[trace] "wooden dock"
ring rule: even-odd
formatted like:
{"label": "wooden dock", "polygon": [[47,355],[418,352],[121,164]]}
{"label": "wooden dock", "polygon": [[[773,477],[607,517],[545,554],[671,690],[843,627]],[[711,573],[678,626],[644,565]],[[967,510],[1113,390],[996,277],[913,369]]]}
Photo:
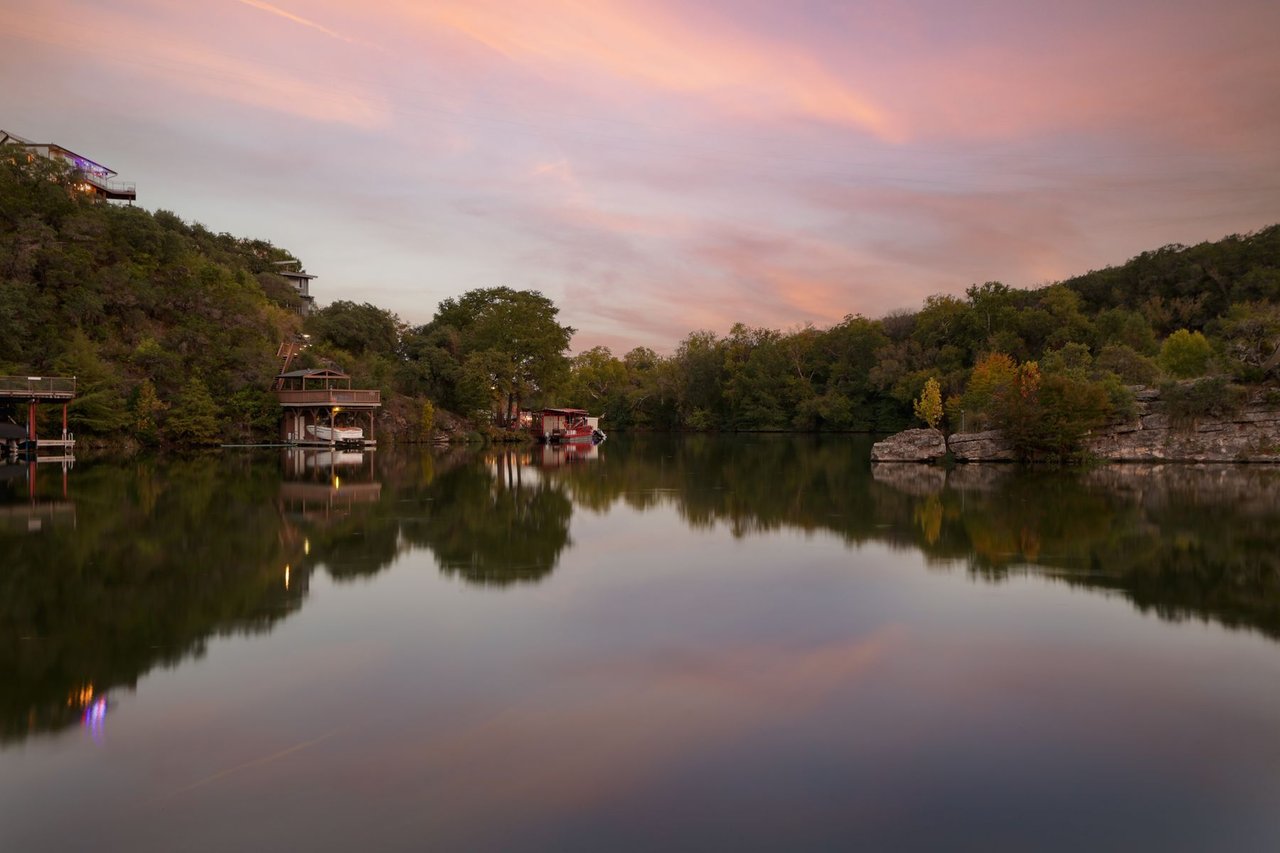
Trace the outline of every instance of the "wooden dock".
{"label": "wooden dock", "polygon": [[[0,450],[6,456],[25,456],[34,458],[38,461],[61,462],[73,461],[74,438],[68,430],[67,409],[76,392],[76,377],[0,376],[0,407],[13,410],[7,422],[0,418]],[[50,403],[62,404],[61,433],[58,438],[39,438],[38,433],[37,405]],[[26,410],[26,426],[15,423],[12,419],[24,406]]]}
{"label": "wooden dock", "polygon": [[26,402],[68,402],[76,396],[76,377],[0,376],[0,400],[8,400]]}

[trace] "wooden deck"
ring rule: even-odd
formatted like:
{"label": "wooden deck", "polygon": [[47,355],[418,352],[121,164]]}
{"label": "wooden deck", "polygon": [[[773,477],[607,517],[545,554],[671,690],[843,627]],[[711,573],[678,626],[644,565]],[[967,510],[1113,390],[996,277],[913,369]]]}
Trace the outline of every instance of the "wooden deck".
{"label": "wooden deck", "polygon": [[307,390],[278,390],[274,392],[282,406],[342,406],[368,408],[381,407],[380,390],[346,389],[309,389]]}

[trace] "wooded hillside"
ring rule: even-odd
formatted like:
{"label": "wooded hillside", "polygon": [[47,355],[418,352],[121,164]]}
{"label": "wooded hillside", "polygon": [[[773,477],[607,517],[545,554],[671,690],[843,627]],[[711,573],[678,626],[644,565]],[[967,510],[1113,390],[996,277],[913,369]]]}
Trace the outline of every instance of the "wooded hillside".
{"label": "wooded hillside", "polygon": [[909,425],[929,379],[937,380],[942,425],[952,429],[992,424],[1014,429],[1052,421],[1059,435],[1028,438],[1038,451],[1066,450],[1074,433],[1124,410],[1126,384],[1178,383],[1190,409],[1231,405],[1237,383],[1272,384],[1280,367],[1280,226],[1193,247],[1167,246],[1116,266],[1029,291],[994,282],[970,285],[964,296],[934,295],[918,310],[875,319],[852,314],[831,328],[768,329],[736,325],[726,334],[694,330],[667,356],[641,346],[619,357],[601,346],[568,358],[573,329],[558,322],[558,308],[542,294],[496,286],[442,301],[432,322],[413,328],[379,306],[339,300],[303,321],[295,312],[298,297],[272,269],[290,254],[268,242],[214,233],[168,212],[90,203],[73,190],[73,177],[49,161],[16,157],[0,163],[0,373],[75,374],[80,385],[71,420],[78,433],[125,434],[148,442],[195,443],[272,434],[278,413],[270,393],[277,343],[303,331],[312,336],[300,366],[336,365],[353,374],[357,385],[412,399],[415,412],[427,401],[468,417],[509,419],[517,408],[575,404],[603,414],[612,429],[890,431]]}

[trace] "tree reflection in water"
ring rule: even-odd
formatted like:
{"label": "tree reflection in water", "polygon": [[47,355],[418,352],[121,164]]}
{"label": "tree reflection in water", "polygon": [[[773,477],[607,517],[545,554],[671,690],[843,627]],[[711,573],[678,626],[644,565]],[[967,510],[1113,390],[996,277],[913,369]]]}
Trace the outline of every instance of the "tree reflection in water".
{"label": "tree reflection in water", "polygon": [[496,586],[540,581],[552,572],[565,548],[569,545],[569,522],[573,507],[565,493],[531,465],[531,451],[500,450],[483,456],[480,464],[454,466],[435,480],[432,489],[432,509],[404,531],[407,541],[432,549],[442,570],[477,585]]}
{"label": "tree reflection in water", "polygon": [[671,508],[689,525],[745,538],[782,530],[829,533],[851,546],[874,541],[917,550],[936,568],[963,567],[976,578],[996,582],[1031,571],[1083,588],[1119,593],[1140,609],[1168,619],[1197,618],[1280,638],[1279,470],[1260,467],[1116,466],[1084,471],[1022,471],[1009,467],[931,468],[869,465],[869,441],[858,437],[616,437],[589,453],[553,452],[543,448],[473,452],[383,449],[372,455],[286,451],[280,460],[259,454],[224,454],[182,460],[84,463],[71,472],[65,499],[59,472],[41,471],[33,491],[25,471],[0,479],[0,681],[0,743],[81,724],[101,727],[113,691],[134,686],[147,671],[203,654],[209,637],[265,632],[302,606],[316,570],[338,581],[376,575],[413,548],[429,549],[444,573],[486,588],[514,588],[548,579],[571,544],[569,523],[575,504],[599,513]]}
{"label": "tree reflection in water", "polygon": [[511,453],[482,456],[462,452],[436,457],[415,452],[373,454],[285,450],[279,465],[264,455],[216,455],[166,462],[152,459],[123,464],[83,464],[72,473],[67,499],[56,493],[58,479],[42,469],[29,495],[27,472],[18,470],[0,484],[0,516],[15,523],[0,526],[0,680],[9,687],[0,694],[0,743],[89,721],[101,726],[109,691],[132,687],[149,670],[203,655],[209,637],[264,632],[301,607],[317,568],[338,581],[371,576],[392,565],[407,547],[422,546],[436,552],[442,569],[469,582],[496,585],[539,580],[551,572],[568,541],[569,500]]}

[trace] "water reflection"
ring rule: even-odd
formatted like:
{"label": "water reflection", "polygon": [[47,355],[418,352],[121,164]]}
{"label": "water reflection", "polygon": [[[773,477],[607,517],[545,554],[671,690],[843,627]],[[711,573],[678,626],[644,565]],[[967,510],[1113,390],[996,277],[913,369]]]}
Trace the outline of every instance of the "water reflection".
{"label": "water reflection", "polygon": [[1280,470],[1268,467],[1111,465],[1084,472],[1022,472],[1007,468],[961,468],[945,473],[876,466],[874,480],[907,499],[915,526],[910,539],[930,558],[946,564],[964,564],[973,575],[997,582],[1026,571],[1047,575],[1077,587],[1120,593],[1141,610],[1171,620],[1200,619],[1280,638],[1280,509],[1273,500],[1280,486]]}
{"label": "water reflection", "polygon": [[[565,548],[570,545],[569,528],[572,505],[564,490],[544,475],[545,469],[532,466],[533,459],[547,465],[543,447],[533,450],[502,450],[483,455],[473,464],[453,466],[432,481],[430,492],[431,508],[405,530],[406,541],[431,549],[443,571],[478,585],[497,586],[540,581],[552,572]],[[563,458],[552,457],[551,465],[563,463]]]}
{"label": "water reflection", "polygon": [[0,530],[11,533],[34,533],[55,526],[75,526],[75,505],[67,499],[67,480],[70,469],[69,463],[52,464],[40,464],[33,460],[25,463],[0,463]]}
{"label": "water reflection", "polygon": [[868,443],[856,438],[617,437],[598,447],[434,451],[382,449],[377,454],[287,450],[278,455],[230,454],[194,459],[81,465],[69,473],[6,471],[0,481],[0,626],[0,744],[81,725],[101,735],[113,692],[131,689],[147,671],[204,654],[209,637],[266,632],[304,606],[318,570],[337,581],[373,577],[415,550],[430,552],[440,571],[469,585],[514,589],[549,579],[572,544],[571,522],[575,507],[597,513],[670,509],[689,527],[745,538],[787,530],[836,536],[850,547],[873,541],[921,552],[934,567],[997,583],[1033,571],[1080,588],[1122,595],[1141,610],[1169,619],[1198,618],[1280,639],[1280,508],[1275,504],[1280,470],[1253,467],[1107,467],[1085,472],[1023,472],[1010,468],[869,467]]}
{"label": "water reflection", "polygon": [[227,455],[167,462],[157,460],[83,465],[71,474],[71,485],[42,469],[33,481],[23,465],[0,482],[0,684],[0,744],[90,721],[100,733],[111,690],[132,689],[149,670],[203,655],[209,637],[264,632],[302,607],[316,569],[339,581],[371,576],[390,566],[404,550],[422,546],[437,554],[440,568],[469,582],[496,585],[539,580],[551,572],[568,541],[569,500],[536,474],[529,453],[433,455],[286,450],[277,459],[261,455]]}
{"label": "water reflection", "polygon": [[[0,527],[0,622],[4,627],[0,668],[0,742],[74,725],[110,688],[131,687],[148,669],[202,654],[208,638],[222,633],[263,631],[300,602],[297,594],[283,588],[278,572],[288,561],[278,518],[271,505],[279,484],[279,471],[242,460],[222,459],[79,466],[72,472],[66,499],[73,522],[17,533]],[[60,483],[8,483],[0,503],[8,511],[60,501]]]}

